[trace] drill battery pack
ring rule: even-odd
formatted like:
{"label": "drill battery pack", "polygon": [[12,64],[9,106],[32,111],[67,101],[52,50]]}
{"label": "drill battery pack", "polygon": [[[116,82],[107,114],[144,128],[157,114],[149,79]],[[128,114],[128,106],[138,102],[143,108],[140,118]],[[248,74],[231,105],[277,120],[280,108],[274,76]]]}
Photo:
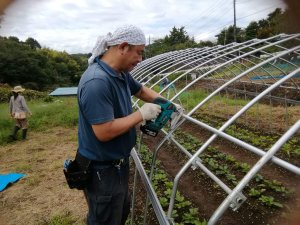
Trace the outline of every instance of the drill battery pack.
{"label": "drill battery pack", "polygon": [[176,106],[171,102],[165,99],[161,98],[156,98],[153,103],[157,104],[161,106],[161,112],[158,116],[154,121],[150,120],[151,121],[146,121],[146,124],[141,126],[140,128],[142,132],[146,134],[154,137],[157,136],[158,132],[162,129],[171,118],[172,114],[176,111]]}

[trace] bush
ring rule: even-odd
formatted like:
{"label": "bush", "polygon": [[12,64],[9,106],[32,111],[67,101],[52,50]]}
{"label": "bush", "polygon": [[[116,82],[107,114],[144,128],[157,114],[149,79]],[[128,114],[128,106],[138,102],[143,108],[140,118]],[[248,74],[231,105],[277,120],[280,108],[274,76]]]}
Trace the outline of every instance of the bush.
{"label": "bush", "polygon": [[[29,101],[30,100],[40,99],[44,98],[49,95],[45,92],[41,92],[27,89],[21,94],[25,97],[25,99]],[[7,85],[3,84],[1,85],[0,86],[0,103],[8,103],[12,94],[12,90],[13,88]]]}
{"label": "bush", "polygon": [[45,96],[47,97],[44,97],[43,101],[46,102],[53,102],[54,101],[54,97],[50,96]]}
{"label": "bush", "polygon": [[[29,131],[43,131],[52,127],[76,127],[78,123],[78,112],[77,97],[65,97],[56,100],[52,102],[47,102],[40,100],[35,100],[27,103],[33,115],[30,117],[28,117],[29,127]],[[0,126],[1,130],[0,135],[0,145],[10,142],[9,136],[11,133],[14,126],[14,120],[10,117],[9,113],[8,104],[1,103],[0,106]],[[53,99],[48,97],[47,97],[47,99]]]}
{"label": "bush", "polygon": [[12,95],[11,88],[11,87],[5,85],[1,85],[0,88],[0,102],[3,103],[8,103],[11,95]]}
{"label": "bush", "polygon": [[22,85],[27,89],[38,90],[39,90],[39,85],[37,83],[33,82],[27,82]]}

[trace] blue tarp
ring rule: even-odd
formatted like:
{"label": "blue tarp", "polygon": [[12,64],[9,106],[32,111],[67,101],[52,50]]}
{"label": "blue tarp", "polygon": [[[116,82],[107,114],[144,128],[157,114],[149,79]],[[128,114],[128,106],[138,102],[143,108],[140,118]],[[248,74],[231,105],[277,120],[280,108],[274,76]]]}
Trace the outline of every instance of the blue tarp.
{"label": "blue tarp", "polygon": [[13,183],[17,181],[23,177],[25,176],[25,174],[11,173],[7,174],[0,174],[0,192],[4,190],[7,186],[8,184]]}
{"label": "blue tarp", "polygon": [[[273,76],[267,75],[269,76],[257,76],[251,77],[251,80],[256,80],[267,79],[271,79],[275,78],[276,79],[280,79],[286,76],[287,75],[277,75]],[[298,77],[300,77],[300,73],[297,73],[297,74],[293,76],[293,78]]]}
{"label": "blue tarp", "polygon": [[49,94],[51,96],[76,96],[77,94],[77,89],[79,88],[75,87],[66,87],[64,88],[58,88]]}

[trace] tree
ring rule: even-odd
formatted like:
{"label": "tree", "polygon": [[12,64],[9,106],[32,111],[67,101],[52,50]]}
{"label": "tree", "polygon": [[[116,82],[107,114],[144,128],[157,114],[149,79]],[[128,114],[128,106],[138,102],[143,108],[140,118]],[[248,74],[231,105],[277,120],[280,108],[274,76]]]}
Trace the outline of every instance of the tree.
{"label": "tree", "polygon": [[180,28],[173,27],[169,35],[167,35],[163,38],[155,40],[153,43],[147,46],[146,47],[145,53],[147,57],[151,57],[162,53],[171,51],[178,50],[195,47],[197,46],[197,44],[194,40],[194,38],[190,38],[186,31],[185,31],[184,27],[180,27]]}
{"label": "tree", "polygon": [[17,43],[19,43],[20,42],[18,37],[13,36],[9,36],[9,38],[8,39]]}
{"label": "tree", "polygon": [[170,32],[170,35],[167,35],[165,38],[165,42],[171,45],[171,46],[174,45],[182,43],[184,43],[190,40],[189,35],[188,37],[186,30],[185,32],[184,27],[177,28],[174,26]]}
{"label": "tree", "polygon": [[245,40],[249,40],[253,39],[257,37],[257,31],[259,27],[258,23],[255,21],[253,21],[246,27],[245,32]]}
{"label": "tree", "polygon": [[38,48],[38,42],[33,39],[28,38],[25,42],[20,42],[18,38],[14,37],[5,38],[0,36],[0,83],[7,83],[12,86],[17,84],[21,84],[27,87],[35,88],[39,90],[43,90],[59,86],[64,86],[77,85],[78,81],[86,66],[86,56],[72,56],[65,52],[60,52],[44,48],[38,51],[35,50]]}
{"label": "tree", "polygon": [[41,47],[39,43],[39,42],[34,39],[30,37],[26,39],[25,43],[31,47],[33,49],[37,49],[35,48],[41,49]]}
{"label": "tree", "polygon": [[154,40],[152,44],[146,46],[145,51],[145,55],[147,58],[164,53],[165,52],[171,51],[171,48],[169,44],[165,43],[165,39],[161,39],[163,38],[155,40]]}
{"label": "tree", "polygon": [[267,19],[263,19],[258,21],[258,25],[257,36],[259,38],[267,38],[273,36],[282,32],[284,28],[283,23],[283,16],[284,16],[282,11],[280,8],[276,8],[274,11],[269,14]]}
{"label": "tree", "polygon": [[210,47],[214,46],[214,43],[208,40],[209,41],[200,41],[197,45],[197,47]]}
{"label": "tree", "polygon": [[[217,35],[216,36],[218,39],[217,43],[223,45],[234,42],[234,28],[233,26],[229,26],[228,29],[225,28]],[[237,42],[243,42],[245,38],[244,30],[242,28],[236,27],[236,36]]]}

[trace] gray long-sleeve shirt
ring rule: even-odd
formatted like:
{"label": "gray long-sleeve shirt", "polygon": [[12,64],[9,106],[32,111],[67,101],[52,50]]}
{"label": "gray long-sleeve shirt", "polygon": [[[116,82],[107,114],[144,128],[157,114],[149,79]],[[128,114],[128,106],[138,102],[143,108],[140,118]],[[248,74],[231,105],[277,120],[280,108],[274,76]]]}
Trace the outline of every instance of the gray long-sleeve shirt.
{"label": "gray long-sleeve shirt", "polygon": [[13,113],[20,112],[24,112],[31,113],[26,103],[24,96],[20,95],[19,94],[15,100],[14,97],[15,96],[11,96],[9,104],[10,111],[11,115]]}

